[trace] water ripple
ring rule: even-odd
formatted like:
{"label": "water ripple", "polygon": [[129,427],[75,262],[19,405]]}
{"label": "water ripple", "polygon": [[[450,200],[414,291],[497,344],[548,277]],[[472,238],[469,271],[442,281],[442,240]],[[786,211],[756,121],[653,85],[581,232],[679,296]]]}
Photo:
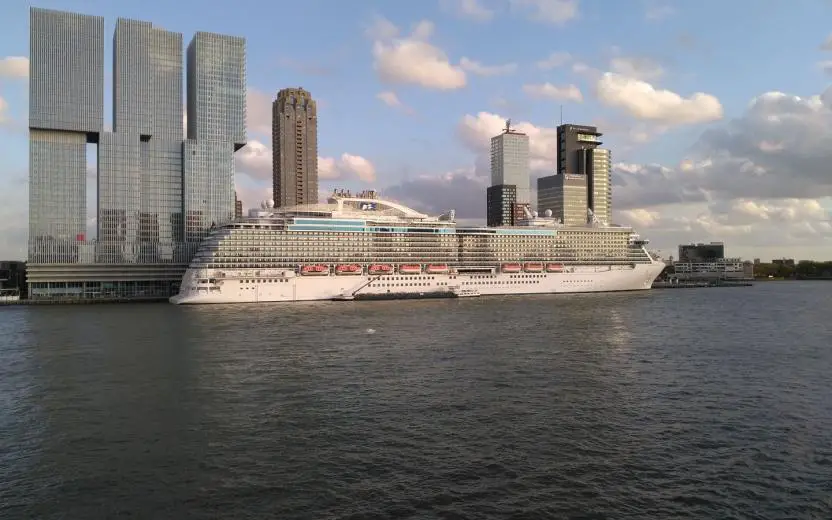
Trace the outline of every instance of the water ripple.
{"label": "water ripple", "polygon": [[468,300],[183,307],[162,305],[0,309],[0,518],[326,518],[330,519],[637,518],[832,518],[832,326],[827,284],[771,283],[740,290],[659,291],[643,294],[486,298]]}

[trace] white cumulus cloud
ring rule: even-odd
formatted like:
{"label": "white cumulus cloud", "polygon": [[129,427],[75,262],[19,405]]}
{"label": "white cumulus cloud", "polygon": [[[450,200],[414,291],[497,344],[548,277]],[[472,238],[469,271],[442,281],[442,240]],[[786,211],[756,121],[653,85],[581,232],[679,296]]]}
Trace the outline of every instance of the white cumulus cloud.
{"label": "white cumulus cloud", "polygon": [[377,20],[374,28],[369,31],[374,40],[372,51],[375,69],[381,81],[392,84],[412,84],[426,88],[442,90],[453,90],[466,86],[466,75],[461,66],[452,64],[444,51],[428,42],[435,28],[431,22],[425,20],[418,23],[408,37],[398,38],[398,28],[387,20]]}
{"label": "white cumulus cloud", "polygon": [[637,119],[649,120],[670,125],[678,125],[702,123],[720,120],[723,116],[723,107],[714,95],[698,92],[686,98],[669,90],[657,89],[650,83],[607,71],[598,81],[596,87],[598,98],[606,105],[622,109]]}

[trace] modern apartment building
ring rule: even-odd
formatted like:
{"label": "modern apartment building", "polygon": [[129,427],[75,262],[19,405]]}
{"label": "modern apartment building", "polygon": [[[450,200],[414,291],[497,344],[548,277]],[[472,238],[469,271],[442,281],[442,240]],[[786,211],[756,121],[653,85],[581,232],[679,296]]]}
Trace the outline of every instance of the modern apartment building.
{"label": "modern apartment building", "polygon": [[276,208],[304,204],[313,204],[318,202],[317,126],[317,112],[316,103],[309,92],[301,88],[287,88],[279,91],[272,108],[273,191],[273,196]]}
{"label": "modern apartment building", "polygon": [[[31,298],[164,298],[175,292],[186,267],[206,231],[234,217],[233,152],[245,144],[245,41],[240,38],[198,32],[189,47],[187,60],[188,138],[184,139],[182,91],[183,63],[182,35],[154,27],[152,23],[118,18],[113,39],[113,130],[104,130],[103,112],[104,54],[103,18],[37,8],[30,9],[30,231],[28,272]],[[87,146],[90,142],[97,147],[97,237],[86,236]]]}
{"label": "modern apartment building", "polygon": [[586,151],[587,159],[586,177],[587,181],[587,204],[599,221],[607,223],[612,223],[612,210],[611,203],[612,195],[611,172],[611,153],[608,149],[597,148]]}
{"label": "modern apartment building", "polygon": [[587,192],[587,204],[599,221],[610,223],[612,218],[611,211],[611,154],[609,150],[600,148],[602,135],[596,127],[582,125],[564,124],[557,127],[558,148],[557,157],[557,173],[582,175],[586,176]]}
{"label": "modern apartment building", "polygon": [[44,264],[73,264],[78,262],[87,243],[86,154],[87,143],[96,143],[103,129],[104,19],[100,17],[33,8],[30,12],[29,145],[29,248],[30,276],[38,277],[38,266]]}
{"label": "modern apartment building", "polygon": [[516,202],[516,196],[517,190],[515,185],[495,185],[487,188],[487,226],[493,227],[504,226],[510,226],[515,224]]}
{"label": "modern apartment building", "polygon": [[552,210],[552,216],[564,224],[570,226],[579,226],[587,223],[587,210],[588,206],[587,197],[587,176],[571,174],[559,174],[538,178],[537,183],[537,210],[542,213]]}
{"label": "modern apartment building", "polygon": [[491,180],[491,186],[506,185],[516,186],[516,203],[531,204],[529,140],[529,136],[511,128],[509,119],[503,132],[499,135],[491,138],[490,160]]}
{"label": "modern apartment building", "polygon": [[234,152],[246,145],[246,91],[245,42],[243,38],[198,31],[187,47],[187,85],[188,128],[183,157],[183,196],[185,220],[184,238],[191,256],[210,229],[234,219]]}

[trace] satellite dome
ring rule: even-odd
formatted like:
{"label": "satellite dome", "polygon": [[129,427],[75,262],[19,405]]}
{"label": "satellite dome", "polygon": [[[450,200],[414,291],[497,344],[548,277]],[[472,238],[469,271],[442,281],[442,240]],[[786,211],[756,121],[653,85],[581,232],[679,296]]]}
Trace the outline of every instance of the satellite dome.
{"label": "satellite dome", "polygon": [[274,208],[275,202],[273,199],[271,199],[267,201],[267,207],[270,208]]}
{"label": "satellite dome", "polygon": [[538,217],[538,211],[534,210],[536,211],[532,211],[532,216],[536,218]]}
{"label": "satellite dome", "polygon": [[553,213],[551,209],[546,209],[544,213],[545,217],[550,218],[552,217]]}
{"label": "satellite dome", "polygon": [[262,208],[260,209],[266,209],[266,201],[261,201],[260,207]]}

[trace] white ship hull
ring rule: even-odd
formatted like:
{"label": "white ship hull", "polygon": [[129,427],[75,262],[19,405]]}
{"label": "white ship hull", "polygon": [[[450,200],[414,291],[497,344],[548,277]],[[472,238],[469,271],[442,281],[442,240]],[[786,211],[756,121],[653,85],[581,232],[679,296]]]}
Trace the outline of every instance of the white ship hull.
{"label": "white ship hull", "polygon": [[449,294],[455,289],[474,289],[482,295],[505,295],[606,292],[648,290],[665,266],[661,261],[627,266],[582,266],[568,267],[561,273],[515,273],[386,275],[382,276],[297,276],[291,271],[268,273],[249,271],[236,272],[188,269],[183,279],[180,293],[170,298],[170,302],[176,304],[212,304],[309,301],[343,299],[352,295],[356,299],[367,298],[436,296],[439,292]]}

